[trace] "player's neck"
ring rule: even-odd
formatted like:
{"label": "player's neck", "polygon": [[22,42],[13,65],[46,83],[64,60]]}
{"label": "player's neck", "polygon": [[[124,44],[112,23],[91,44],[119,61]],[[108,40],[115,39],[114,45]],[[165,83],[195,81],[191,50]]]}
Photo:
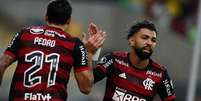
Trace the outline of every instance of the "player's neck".
{"label": "player's neck", "polygon": [[143,60],[138,57],[135,52],[130,52],[129,55],[130,63],[131,61],[132,65],[139,69],[146,69],[148,64],[149,64],[149,59],[147,59]]}
{"label": "player's neck", "polygon": [[68,32],[66,31],[68,26],[67,24],[62,25],[58,25],[49,23],[47,23],[48,26],[61,29],[62,30],[65,32]]}

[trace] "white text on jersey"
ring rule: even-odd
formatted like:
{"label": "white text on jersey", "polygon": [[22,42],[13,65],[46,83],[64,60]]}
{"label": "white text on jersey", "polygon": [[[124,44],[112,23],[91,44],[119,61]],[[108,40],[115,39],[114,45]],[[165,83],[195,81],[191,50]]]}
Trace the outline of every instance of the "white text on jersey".
{"label": "white text on jersey", "polygon": [[25,93],[24,98],[24,100],[28,100],[37,101],[50,101],[51,97],[50,94],[43,95],[42,93],[35,93],[37,94],[29,93]]}
{"label": "white text on jersey", "polygon": [[83,45],[79,47],[80,49],[82,58],[81,59],[82,62],[81,63],[82,65],[86,65],[86,53],[84,49],[84,46]]}
{"label": "white text on jersey", "polygon": [[57,41],[48,39],[37,37],[35,37],[34,42],[34,44],[40,45],[48,47],[55,47],[56,42]]}

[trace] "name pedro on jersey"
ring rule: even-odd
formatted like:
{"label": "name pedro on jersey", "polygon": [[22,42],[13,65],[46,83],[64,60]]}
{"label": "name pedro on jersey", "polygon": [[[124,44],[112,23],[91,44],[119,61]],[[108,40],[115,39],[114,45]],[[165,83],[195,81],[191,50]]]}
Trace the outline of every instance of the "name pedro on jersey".
{"label": "name pedro on jersey", "polygon": [[31,101],[29,100],[34,101],[50,101],[51,97],[50,94],[43,95],[42,93],[34,93],[36,94],[32,93],[25,93],[24,96],[24,100],[27,100]]}
{"label": "name pedro on jersey", "polygon": [[57,41],[48,39],[37,37],[35,37],[34,42],[34,44],[40,45],[48,47],[55,47],[56,42]]}

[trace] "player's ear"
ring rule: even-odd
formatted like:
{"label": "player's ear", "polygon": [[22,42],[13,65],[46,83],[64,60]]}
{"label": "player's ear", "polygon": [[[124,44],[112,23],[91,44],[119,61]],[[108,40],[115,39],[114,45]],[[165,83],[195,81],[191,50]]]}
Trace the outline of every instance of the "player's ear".
{"label": "player's ear", "polygon": [[71,18],[70,18],[66,21],[66,25],[67,23],[69,25],[71,21]]}
{"label": "player's ear", "polygon": [[135,43],[133,38],[129,38],[128,41],[128,42],[130,46],[134,46],[134,42]]}

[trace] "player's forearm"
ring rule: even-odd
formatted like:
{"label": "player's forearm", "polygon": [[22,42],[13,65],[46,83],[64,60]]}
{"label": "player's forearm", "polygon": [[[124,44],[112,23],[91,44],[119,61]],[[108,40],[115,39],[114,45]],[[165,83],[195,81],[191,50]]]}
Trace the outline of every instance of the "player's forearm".
{"label": "player's forearm", "polygon": [[91,71],[89,79],[87,81],[89,82],[87,88],[86,86],[82,93],[87,94],[89,94],[90,93],[93,86],[94,78],[92,73]]}
{"label": "player's forearm", "polygon": [[2,56],[0,56],[0,87],[2,82],[4,72],[6,67],[5,63],[3,63],[2,58]]}
{"label": "player's forearm", "polygon": [[88,52],[87,53],[88,66],[93,67],[92,62],[93,64],[92,56],[94,55]]}
{"label": "player's forearm", "polygon": [[77,81],[80,91],[84,94],[89,94],[91,91],[93,84],[93,78],[94,80],[93,75],[91,72],[91,70],[86,70],[88,71],[77,72],[75,73],[75,77]]}
{"label": "player's forearm", "polygon": [[0,55],[0,86],[1,86],[3,75],[6,69],[14,60],[13,58],[7,55]]}
{"label": "player's forearm", "polygon": [[89,94],[90,93],[94,83],[94,78],[93,73],[93,69],[92,67],[90,71],[89,69],[89,74],[88,78],[90,79],[87,79],[88,83],[88,87],[85,87],[88,89],[84,90],[88,92],[85,92],[85,94]]}

